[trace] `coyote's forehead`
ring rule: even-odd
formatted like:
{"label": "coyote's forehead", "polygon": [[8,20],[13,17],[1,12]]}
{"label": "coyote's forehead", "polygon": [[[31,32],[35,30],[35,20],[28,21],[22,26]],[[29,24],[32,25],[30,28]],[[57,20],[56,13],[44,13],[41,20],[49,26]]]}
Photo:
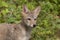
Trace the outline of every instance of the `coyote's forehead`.
{"label": "coyote's forehead", "polygon": [[30,18],[35,18],[35,14],[34,16],[33,12],[28,12],[27,14],[29,15],[26,15]]}

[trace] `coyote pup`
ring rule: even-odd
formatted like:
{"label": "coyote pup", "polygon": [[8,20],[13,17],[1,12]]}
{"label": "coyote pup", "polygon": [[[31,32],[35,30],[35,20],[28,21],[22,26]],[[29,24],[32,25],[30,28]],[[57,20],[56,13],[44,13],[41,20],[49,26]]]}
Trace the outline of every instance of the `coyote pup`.
{"label": "coyote pup", "polygon": [[36,27],[36,20],[39,14],[41,8],[39,6],[34,10],[32,11],[28,10],[28,9],[24,4],[23,9],[21,15],[22,13],[22,20],[20,24],[11,24],[3,23],[5,24],[0,24],[0,40],[29,40],[32,28]]}

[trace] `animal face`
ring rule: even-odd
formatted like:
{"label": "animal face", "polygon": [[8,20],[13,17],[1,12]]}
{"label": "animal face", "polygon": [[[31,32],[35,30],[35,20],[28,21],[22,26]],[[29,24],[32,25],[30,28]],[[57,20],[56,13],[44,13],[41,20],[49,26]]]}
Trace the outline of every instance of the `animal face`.
{"label": "animal face", "polygon": [[24,23],[29,27],[36,27],[36,20],[39,14],[41,8],[40,7],[39,5],[35,10],[32,11],[28,10],[28,8],[24,5],[23,7],[22,16]]}

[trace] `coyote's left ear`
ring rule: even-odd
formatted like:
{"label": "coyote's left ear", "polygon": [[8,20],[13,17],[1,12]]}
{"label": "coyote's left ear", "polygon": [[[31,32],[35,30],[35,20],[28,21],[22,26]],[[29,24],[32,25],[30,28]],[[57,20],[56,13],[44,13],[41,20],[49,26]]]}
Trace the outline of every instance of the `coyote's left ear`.
{"label": "coyote's left ear", "polygon": [[41,11],[41,7],[39,5],[34,11],[33,9],[33,13],[36,18],[38,16],[40,11]]}

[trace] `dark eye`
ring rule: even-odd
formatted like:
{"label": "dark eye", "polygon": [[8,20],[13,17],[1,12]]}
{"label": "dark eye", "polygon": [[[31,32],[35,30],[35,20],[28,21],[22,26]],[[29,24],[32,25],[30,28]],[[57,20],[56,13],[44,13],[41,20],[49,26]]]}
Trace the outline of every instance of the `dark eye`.
{"label": "dark eye", "polygon": [[31,20],[29,17],[28,20]]}
{"label": "dark eye", "polygon": [[36,20],[35,18],[34,20]]}

